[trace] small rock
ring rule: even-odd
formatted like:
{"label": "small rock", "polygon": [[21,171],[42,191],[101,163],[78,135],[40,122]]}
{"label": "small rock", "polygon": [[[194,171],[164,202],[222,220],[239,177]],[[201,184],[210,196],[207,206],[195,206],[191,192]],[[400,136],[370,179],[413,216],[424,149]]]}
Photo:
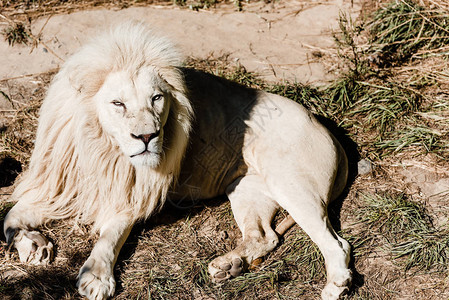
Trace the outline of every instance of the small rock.
{"label": "small rock", "polygon": [[373,164],[370,160],[366,159],[363,159],[359,161],[357,165],[358,169],[358,175],[364,175],[370,173],[374,170],[374,166]]}
{"label": "small rock", "polygon": [[312,56],[313,56],[317,58],[322,58],[324,55],[324,53],[320,51],[314,51],[312,52]]}

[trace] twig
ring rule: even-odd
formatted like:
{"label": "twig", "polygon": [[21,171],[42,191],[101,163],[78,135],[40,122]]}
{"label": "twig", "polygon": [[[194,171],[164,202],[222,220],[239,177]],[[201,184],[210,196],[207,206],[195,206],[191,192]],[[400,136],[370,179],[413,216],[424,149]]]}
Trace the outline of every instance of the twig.
{"label": "twig", "polygon": [[33,39],[33,45],[30,51],[31,54],[36,47],[37,49],[37,47],[39,43],[46,47],[47,50],[57,58],[63,62],[64,62],[64,59],[63,59],[58,55],[44,42],[40,40],[40,35],[41,37],[42,32],[52,16],[54,15],[52,13],[47,19],[41,28],[38,34],[36,35],[35,35],[30,32],[31,36]]}
{"label": "twig", "polygon": [[[277,234],[281,236],[285,234],[285,232],[295,224],[297,224],[296,223],[293,218],[289,215],[286,217],[277,225],[275,230]],[[249,265],[249,269],[253,269],[255,268],[263,262],[263,258],[261,257],[259,257],[252,261],[250,267]]]}
{"label": "twig", "polygon": [[11,80],[19,79],[27,77],[31,77],[40,75],[50,73],[55,72],[59,70],[59,68],[55,68],[48,70],[48,71],[36,73],[20,75],[18,76],[8,78],[0,79],[0,82],[5,82]]}
{"label": "twig", "polygon": [[296,223],[293,218],[289,215],[280,222],[276,227],[275,231],[280,235],[284,235],[287,230],[292,227]]}

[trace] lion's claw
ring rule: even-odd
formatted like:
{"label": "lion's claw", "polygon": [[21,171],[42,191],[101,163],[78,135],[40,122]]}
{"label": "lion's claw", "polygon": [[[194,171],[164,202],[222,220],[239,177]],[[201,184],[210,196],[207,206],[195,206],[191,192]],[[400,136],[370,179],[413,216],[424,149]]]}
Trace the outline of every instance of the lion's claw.
{"label": "lion's claw", "polygon": [[5,236],[7,245],[9,246],[13,243],[14,239],[16,236],[19,230],[16,228],[8,227],[5,231]]}

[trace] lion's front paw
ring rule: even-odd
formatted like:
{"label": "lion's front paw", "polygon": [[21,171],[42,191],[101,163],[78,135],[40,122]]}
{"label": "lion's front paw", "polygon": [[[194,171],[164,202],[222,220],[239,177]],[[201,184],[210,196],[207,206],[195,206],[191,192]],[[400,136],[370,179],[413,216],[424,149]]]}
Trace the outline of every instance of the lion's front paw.
{"label": "lion's front paw", "polygon": [[89,299],[96,299],[94,300],[106,299],[114,294],[115,288],[115,281],[113,277],[112,270],[111,266],[104,262],[93,258],[89,258],[82,267],[78,276],[78,280],[77,285],[79,293]]}
{"label": "lion's front paw", "polygon": [[14,247],[18,250],[20,262],[36,265],[45,265],[49,263],[52,257],[53,253],[53,244],[45,237],[40,233],[36,231],[30,231],[22,229],[18,231],[18,232],[13,239]]}
{"label": "lion's front paw", "polygon": [[213,282],[219,283],[224,281],[232,277],[237,277],[242,273],[244,266],[243,260],[239,257],[233,257],[230,255],[226,255],[215,258],[210,264],[208,268]]}

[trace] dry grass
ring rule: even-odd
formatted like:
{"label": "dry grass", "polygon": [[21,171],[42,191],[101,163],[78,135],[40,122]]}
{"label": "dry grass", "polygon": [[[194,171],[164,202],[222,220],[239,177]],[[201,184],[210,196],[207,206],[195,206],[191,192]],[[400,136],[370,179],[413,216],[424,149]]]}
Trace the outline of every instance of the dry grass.
{"label": "dry grass", "polygon": [[179,7],[193,10],[214,8],[221,5],[234,5],[235,9],[240,10],[244,8],[245,3],[252,2],[257,2],[261,0],[248,1],[236,0],[119,0],[115,1],[103,0],[52,0],[48,1],[40,0],[22,0],[18,1],[10,0],[0,0],[0,11],[2,18],[6,17],[17,21],[26,22],[32,19],[55,14],[70,13],[77,11],[83,10],[100,8],[117,9],[122,9],[133,6],[137,6],[160,5],[164,6],[175,5]]}
{"label": "dry grass", "polygon": [[[290,98],[305,105],[317,114],[342,141],[348,153],[353,176],[345,197],[330,208],[334,224],[353,247],[354,284],[348,299],[447,299],[448,230],[446,205],[437,207],[422,193],[418,184],[405,179],[404,170],[411,166],[435,181],[449,176],[447,150],[449,146],[449,78],[445,31],[449,29],[447,6],[443,1],[431,0],[416,2],[399,0],[378,9],[364,22],[353,22],[342,16],[340,32],[336,33],[343,68],[338,80],[326,87],[314,87],[291,83],[267,84],[241,66],[228,61],[226,57],[211,57],[205,60],[190,59],[188,65],[252,87],[264,89]],[[325,282],[323,259],[317,248],[297,226],[287,232],[281,244],[258,267],[222,285],[213,285],[207,274],[207,263],[214,257],[230,250],[237,245],[240,234],[231,214],[230,205],[223,199],[212,199],[182,212],[169,207],[149,222],[137,225],[123,248],[115,272],[118,284],[116,299],[264,299],[287,298],[317,299]],[[73,227],[71,222],[60,222],[42,231],[57,244],[57,256],[52,266],[45,268],[29,267],[18,263],[17,255],[8,258],[4,243],[0,250],[2,275],[0,279],[0,297],[6,299],[36,298],[43,299],[78,299],[75,286],[77,272],[96,240],[87,234],[88,228]],[[0,112],[1,117],[6,121],[0,132],[0,157],[10,157],[20,161],[25,169],[32,148],[39,107],[53,73],[33,76],[27,80],[8,80],[0,82],[0,92],[11,104],[11,109]],[[3,2],[5,12],[10,15],[21,6],[30,13],[43,14],[102,5],[100,1],[70,1],[26,2]],[[376,165],[374,172],[356,177],[354,171],[359,155],[368,158]],[[119,1],[112,5],[145,5],[149,2]],[[1,220],[12,204],[2,201],[0,207]],[[12,188],[2,188],[0,199],[6,199]],[[444,204],[449,192],[438,195]]]}
{"label": "dry grass", "polygon": [[30,84],[28,79],[14,80],[10,81],[6,80],[0,82],[0,91],[3,96],[10,101],[12,109],[0,110],[0,115],[5,121],[5,129],[0,132],[0,154],[4,153],[13,158],[27,165],[33,145],[37,123],[39,109],[50,81],[54,74],[52,71],[48,73],[40,74],[33,77]]}
{"label": "dry grass", "polygon": [[13,45],[17,43],[28,44],[31,39],[31,35],[29,29],[27,29],[23,23],[14,23],[8,27],[3,31],[3,35],[5,36],[5,40],[7,40],[10,46],[15,46]]}
{"label": "dry grass", "polygon": [[[374,159],[405,151],[418,155],[423,153],[432,152],[445,159],[444,151],[449,144],[448,135],[449,130],[446,109],[448,101],[446,93],[449,83],[446,71],[448,67],[446,44],[446,38],[449,31],[449,16],[444,10],[426,9],[411,1],[401,0],[384,6],[373,14],[366,22],[355,22],[342,15],[340,22],[340,31],[335,36],[337,43],[340,47],[340,56],[347,64],[347,68],[337,81],[326,89],[323,96],[331,103],[327,105],[333,110],[332,115],[349,131],[370,158]],[[442,110],[435,107],[445,107]]]}

